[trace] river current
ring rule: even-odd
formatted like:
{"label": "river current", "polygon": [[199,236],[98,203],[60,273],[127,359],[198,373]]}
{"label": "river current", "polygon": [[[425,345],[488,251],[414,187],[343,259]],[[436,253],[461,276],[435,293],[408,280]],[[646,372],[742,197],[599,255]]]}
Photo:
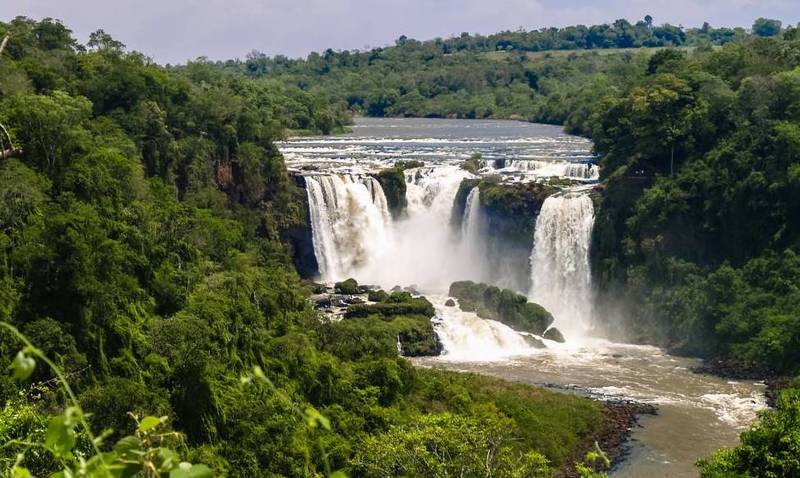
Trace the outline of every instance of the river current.
{"label": "river current", "polygon": [[[413,359],[417,365],[480,373],[603,399],[630,399],[658,406],[657,416],[643,416],[632,434],[628,458],[613,470],[612,477],[696,477],[695,461],[722,447],[735,445],[740,432],[754,421],[765,404],[762,384],[745,381],[731,381],[690,372],[697,360],[671,356],[656,347],[622,344],[593,335],[593,291],[588,256],[594,212],[589,194],[599,175],[589,140],[564,134],[559,127],[508,121],[409,119],[358,119],[350,135],[290,139],[280,145],[290,171],[304,176],[310,207],[314,248],[321,280],[330,282],[350,277],[386,288],[413,285],[436,306],[435,327],[445,349],[443,356]],[[505,260],[489,249],[479,187],[469,192],[459,228],[452,227],[453,202],[462,179],[493,175],[508,183],[570,179],[572,186],[546,200],[536,220],[528,261]],[[518,290],[551,311],[567,340],[562,344],[546,340],[547,349],[533,348],[520,334],[504,325],[445,305],[449,283],[467,279],[488,282]],[[393,217],[380,184],[369,175],[400,160],[421,161],[425,164],[405,171],[407,208],[403,217]],[[468,157],[480,163],[479,171],[467,172],[459,166]],[[508,280],[521,275],[527,280]]]}

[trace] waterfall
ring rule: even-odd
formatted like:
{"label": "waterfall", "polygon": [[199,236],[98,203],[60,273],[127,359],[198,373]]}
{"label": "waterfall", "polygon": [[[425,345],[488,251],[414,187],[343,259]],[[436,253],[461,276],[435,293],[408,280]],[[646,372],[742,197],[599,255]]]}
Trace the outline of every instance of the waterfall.
{"label": "waterfall", "polygon": [[386,199],[380,184],[372,177],[361,178],[348,175],[342,176],[333,174],[321,176],[306,176],[307,191],[312,227],[312,238],[321,278],[327,281],[340,280],[356,274],[361,269],[369,266],[390,239],[391,220]]}
{"label": "waterfall", "polygon": [[321,278],[338,277],[340,273],[337,268],[339,262],[336,256],[337,252],[333,237],[332,221],[321,184],[315,177],[307,176],[305,180],[309,206],[312,234],[312,240]]}
{"label": "waterfall", "polygon": [[455,164],[406,170],[407,208],[405,217],[393,220],[390,214],[385,195],[379,182],[370,176],[361,177],[342,175],[311,175],[306,177],[308,199],[311,211],[312,235],[321,278],[326,281],[333,281],[352,276],[363,282],[390,288],[396,285],[417,285],[428,291],[445,292],[452,281],[468,278],[480,279],[479,271],[485,254],[483,218],[478,204],[479,197],[476,189],[472,201],[471,214],[467,222],[476,226],[469,229],[470,244],[477,244],[470,256],[465,256],[458,237],[448,226],[454,202],[461,180],[472,176]]}
{"label": "waterfall", "polygon": [[442,344],[444,351],[444,358],[452,360],[487,361],[530,353],[532,349],[525,337],[504,324],[491,320],[482,319],[473,312],[464,312],[458,307],[448,307],[443,305],[444,296],[431,296],[427,297],[436,305],[436,315],[432,320]]}
{"label": "waterfall", "polygon": [[485,243],[487,233],[483,216],[480,204],[480,192],[477,186],[471,189],[466,201],[461,230],[464,252],[471,260],[478,259],[482,259],[486,252]]}
{"label": "waterfall", "polygon": [[597,166],[589,163],[583,163],[560,161],[526,160],[505,160],[502,164],[504,169],[526,172],[533,172],[535,175],[544,177],[551,176],[558,176],[573,179],[595,181],[599,178],[599,170]]}
{"label": "waterfall", "polygon": [[534,244],[530,259],[532,288],[529,295],[533,301],[543,306],[551,312],[555,319],[555,326],[559,328],[567,338],[584,335],[591,326],[593,297],[589,257],[589,248],[594,218],[593,203],[588,195],[577,193],[549,196],[544,203],[535,224]]}

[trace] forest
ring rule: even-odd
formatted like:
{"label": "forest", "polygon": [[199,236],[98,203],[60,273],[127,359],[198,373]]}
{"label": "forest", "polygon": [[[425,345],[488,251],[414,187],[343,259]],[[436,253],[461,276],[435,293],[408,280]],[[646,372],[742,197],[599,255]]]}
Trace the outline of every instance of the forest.
{"label": "forest", "polygon": [[310,291],[292,267],[291,230],[306,221],[301,190],[288,175],[275,143],[289,133],[330,133],[347,128],[349,112],[319,96],[276,81],[237,76],[200,60],[175,69],[162,68],[98,30],[86,45],[78,44],[67,27],[57,21],[19,18],[0,25],[0,38],[10,35],[0,63],[0,123],[7,126],[0,168],[0,323],[0,368],[14,372],[0,376],[0,463],[5,476],[241,476],[380,476],[392,470],[414,476],[463,472],[471,476],[548,476],[560,469],[581,467],[594,436],[608,427],[606,408],[587,399],[476,376],[417,369],[396,353],[396,333],[414,333],[420,321],[400,296],[389,296],[377,315],[371,309],[339,324],[321,323],[307,300]]}
{"label": "forest", "polygon": [[800,361],[800,30],[759,18],[751,29],[657,27],[649,17],[634,23],[472,35],[421,42],[401,37],[395,46],[366,52],[328,51],[299,61],[253,53],[245,61],[211,62],[202,59],[179,66],[162,67],[99,30],[82,46],[61,21],[18,18],[0,25],[0,38],[9,37],[0,59],[0,151],[0,323],[0,367],[14,373],[0,375],[0,466],[8,476],[294,476],[527,476],[550,476],[565,470],[591,477],[602,457],[585,446],[608,426],[607,409],[587,399],[478,376],[415,368],[395,351],[397,328],[416,323],[414,314],[368,314],[336,324],[320,322],[307,299],[312,292],[293,267],[292,231],[307,221],[301,190],[289,176],[275,142],[291,134],[329,134],[346,131],[353,115],[507,118],[558,124],[592,139],[602,171],[591,259],[609,334],[732,365],[759,377],[782,376],[786,385],[774,409],[742,437],[742,444],[699,463],[703,476],[792,476],[800,472],[800,395],[791,386]]}

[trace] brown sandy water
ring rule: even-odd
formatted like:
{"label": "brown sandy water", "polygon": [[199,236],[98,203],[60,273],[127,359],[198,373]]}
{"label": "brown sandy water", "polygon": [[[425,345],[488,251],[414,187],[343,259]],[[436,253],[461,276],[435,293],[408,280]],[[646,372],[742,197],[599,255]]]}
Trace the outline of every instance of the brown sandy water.
{"label": "brown sandy water", "polygon": [[548,350],[531,350],[526,354],[502,358],[495,355],[486,360],[481,359],[480,350],[474,350],[472,362],[461,357],[454,360],[446,355],[434,358],[415,359],[415,364],[490,375],[517,382],[562,387],[597,398],[610,399],[630,399],[658,406],[658,415],[641,417],[639,426],[633,430],[629,445],[629,454],[610,474],[614,477],[697,477],[696,460],[711,455],[716,449],[736,445],[740,432],[756,420],[758,410],[765,408],[763,384],[746,381],[731,381],[712,376],[692,373],[690,368],[699,364],[697,360],[671,356],[656,347],[617,344],[601,340],[590,339],[575,347],[548,342]]}

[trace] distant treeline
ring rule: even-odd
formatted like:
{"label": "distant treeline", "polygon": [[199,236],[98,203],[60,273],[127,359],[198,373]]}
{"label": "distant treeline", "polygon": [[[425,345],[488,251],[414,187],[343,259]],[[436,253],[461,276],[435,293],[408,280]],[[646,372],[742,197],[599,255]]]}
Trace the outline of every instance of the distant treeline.
{"label": "distant treeline", "polygon": [[584,132],[567,117],[582,105],[577,101],[587,88],[596,91],[627,84],[626,78],[633,73],[632,64],[642,61],[632,49],[643,47],[690,47],[703,51],[756,36],[773,36],[781,33],[781,22],[761,18],[754,23],[751,33],[742,28],[713,28],[707,22],[700,28],[687,29],[669,24],[655,25],[651,16],[633,24],[623,18],[611,24],[544,29],[529,31],[508,31],[486,36],[464,33],[454,38],[419,41],[401,36],[393,46],[362,51],[352,50],[311,53],[306,59],[291,59],[281,55],[273,57],[254,51],[246,59],[216,63],[225,71],[257,78],[269,78],[326,98],[338,107],[367,116],[453,117],[458,118],[510,118],[569,125],[574,132]]}

